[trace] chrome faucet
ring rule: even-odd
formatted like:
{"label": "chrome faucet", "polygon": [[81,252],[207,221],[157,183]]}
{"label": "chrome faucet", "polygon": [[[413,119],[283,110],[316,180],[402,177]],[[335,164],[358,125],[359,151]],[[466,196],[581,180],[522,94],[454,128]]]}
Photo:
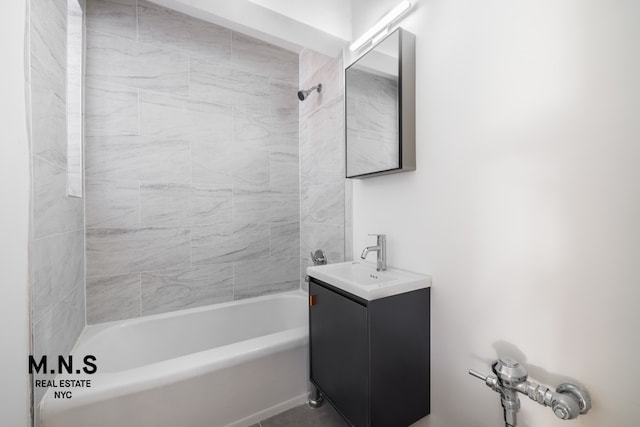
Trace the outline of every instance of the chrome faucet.
{"label": "chrome faucet", "polygon": [[591,408],[591,402],[588,392],[581,387],[573,384],[565,383],[559,385],[555,393],[546,387],[527,380],[528,376],[526,368],[511,358],[501,357],[492,364],[492,370],[496,376],[485,376],[473,370],[469,370],[469,374],[484,381],[487,386],[500,394],[504,413],[505,427],[515,427],[517,423],[517,413],[520,408],[519,392],[544,406],[550,406],[557,417],[565,420],[577,418],[581,414],[586,414]]}
{"label": "chrome faucet", "polygon": [[386,234],[369,234],[369,236],[377,236],[377,242],[376,246],[369,246],[364,249],[360,257],[364,260],[369,252],[376,251],[377,253],[377,271],[383,271],[387,269],[386,262]]}

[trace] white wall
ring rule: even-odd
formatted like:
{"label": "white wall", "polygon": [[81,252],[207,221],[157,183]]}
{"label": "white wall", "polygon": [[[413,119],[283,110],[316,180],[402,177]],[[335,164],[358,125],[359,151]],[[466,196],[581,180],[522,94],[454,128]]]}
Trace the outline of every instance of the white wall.
{"label": "white wall", "polygon": [[[318,26],[320,21],[316,19],[297,21],[299,8],[294,7],[286,13],[281,4],[280,0],[261,0],[257,1],[241,0],[152,0],[152,2],[225,27],[260,39],[267,42],[299,53],[303,47],[309,48],[332,57],[336,56],[347,43],[342,37],[350,32],[350,28],[343,28],[344,18],[322,26]],[[316,7],[320,2],[313,0],[312,9]],[[332,5],[338,0],[331,0]],[[260,6],[264,3],[266,7]]]}
{"label": "white wall", "polygon": [[0,362],[2,369],[2,385],[0,389],[0,426],[22,427],[29,425],[29,397],[27,367],[27,357],[29,353],[28,276],[29,167],[25,97],[24,36],[25,30],[26,0],[4,2],[0,20],[0,49],[3,53],[2,77],[0,81],[2,129],[2,142],[0,146],[0,193],[3,208],[0,223],[0,258],[2,262],[2,296],[0,300],[0,335],[2,343]]}
{"label": "white wall", "polygon": [[[590,389],[594,410],[570,425],[588,427],[637,425],[640,336],[640,284],[638,280],[640,252],[640,2],[620,0],[519,0],[422,0],[403,26],[417,35],[417,172],[354,182],[354,257],[369,242],[366,233],[387,233],[390,265],[432,274],[432,414],[419,426],[440,427],[463,426],[494,427],[503,423],[498,395],[467,374],[469,367],[486,372],[498,353],[517,357],[529,367],[530,377],[554,387],[569,377]],[[567,426],[547,409],[523,397],[519,426]],[[352,12],[354,35],[364,30],[379,17],[357,12],[357,1]],[[385,13],[396,1],[379,0],[365,2]]]}
{"label": "white wall", "polygon": [[300,22],[307,24],[342,39],[347,40],[351,38],[351,4],[350,0],[307,0],[303,1],[277,0],[248,0],[252,3],[254,3]]}

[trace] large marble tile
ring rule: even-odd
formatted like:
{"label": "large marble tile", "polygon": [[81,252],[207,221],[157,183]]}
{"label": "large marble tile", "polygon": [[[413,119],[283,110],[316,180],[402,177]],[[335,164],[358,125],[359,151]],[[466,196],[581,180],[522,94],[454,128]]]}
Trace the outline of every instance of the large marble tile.
{"label": "large marble tile", "polygon": [[296,93],[301,89],[308,89],[312,86],[301,88],[295,79],[284,80],[276,79],[271,78],[269,86],[270,90],[270,102],[271,108],[284,109],[290,109],[298,111],[299,106],[301,102]]}
{"label": "large marble tile", "polygon": [[300,154],[301,170],[310,170],[314,168],[321,170],[333,170],[344,167],[345,157],[344,134],[344,121],[342,103],[340,99],[323,106],[302,121],[300,129],[300,137],[301,145]]}
{"label": "large marble tile", "polygon": [[131,136],[110,136],[108,137],[87,137],[85,153],[85,175],[86,179],[159,181],[183,183],[190,182],[190,150],[189,143],[181,140],[177,140]]}
{"label": "large marble tile", "polygon": [[37,155],[63,168],[67,166],[67,124],[66,93],[65,86],[57,87],[59,84],[58,79],[64,82],[65,78],[65,68],[43,63],[37,58],[33,58],[31,64],[31,100],[30,105],[32,118],[31,123],[31,131],[32,153]]}
{"label": "large marble tile", "polygon": [[299,221],[300,213],[300,195],[297,189],[281,188],[271,188],[271,205],[267,217],[270,223],[282,223]]}
{"label": "large marble tile", "polygon": [[35,321],[39,320],[45,312],[50,311],[52,307],[61,302],[75,288],[84,285],[84,230],[75,231],[35,240],[33,242],[33,311]]}
{"label": "large marble tile", "polygon": [[298,54],[237,32],[233,32],[232,41],[232,58],[233,64],[239,68],[250,71],[259,70],[261,74],[278,79],[298,81]]}
{"label": "large marble tile", "polygon": [[73,289],[71,293],[66,296],[58,303],[53,308],[52,314],[53,327],[51,343],[49,354],[56,355],[65,355],[70,353],[85,325],[85,286],[78,286]]}
{"label": "large marble tile", "polygon": [[[33,356],[37,359],[45,355],[56,357],[57,355],[52,351],[53,323],[53,311],[50,310],[42,314],[39,320],[35,320],[32,327],[33,341]],[[34,403],[37,405],[42,399],[47,390],[47,387],[34,387],[33,393],[34,395]],[[49,373],[33,374],[34,380],[52,380],[55,376]]]}
{"label": "large marble tile", "polygon": [[[47,80],[54,92],[61,94],[65,92],[66,82],[65,78],[67,58],[66,54],[67,32],[67,23],[66,0],[50,0],[48,1],[39,1],[30,8],[29,24],[30,28],[30,44],[29,49],[32,69],[37,64],[42,67],[44,73],[48,76]],[[63,78],[58,79],[59,75]]]}
{"label": "large marble tile", "polygon": [[[311,96],[300,105],[301,116],[305,117],[325,105],[343,97],[343,67],[341,59],[333,59],[316,53],[309,59],[307,54],[308,50],[304,50],[301,56],[301,70],[300,83],[301,87],[311,87],[319,83],[323,83],[323,88],[321,93],[317,93]],[[303,63],[312,63],[312,66],[304,66]]]}
{"label": "large marble tile", "polygon": [[186,225],[189,217],[189,209],[191,190],[191,186],[188,184],[140,183],[140,217],[142,226],[167,226]]}
{"label": "large marble tile", "polygon": [[137,89],[93,79],[87,79],[85,86],[85,104],[84,108],[85,136],[133,135],[137,135],[139,131],[138,102],[138,93]]}
{"label": "large marble tile", "polygon": [[300,248],[302,257],[309,257],[309,252],[321,249],[326,253],[329,263],[344,262],[344,225],[324,224],[301,222],[301,241]]}
{"label": "large marble tile", "polygon": [[137,40],[137,21],[136,0],[87,0],[86,5],[86,23],[87,29],[120,36],[126,37],[133,40]]}
{"label": "large marble tile", "polygon": [[189,57],[180,53],[168,51],[152,45],[133,41],[126,38],[88,30],[86,46],[86,78],[91,79],[96,79],[142,89],[182,95],[187,95],[189,87]]}
{"label": "large marble tile", "polygon": [[32,285],[31,298],[33,318],[34,323],[40,321],[46,313],[50,312],[52,303],[52,263],[51,261],[52,255],[49,251],[49,239],[54,239],[55,236],[51,237],[34,240],[32,244]]}
{"label": "large marble tile", "polygon": [[269,151],[265,150],[246,148],[238,148],[233,150],[235,161],[234,168],[232,172],[233,181],[234,185],[268,185],[270,181],[270,155]]}
{"label": "large marble tile", "polygon": [[236,300],[296,289],[299,285],[299,269],[300,261],[298,257],[282,258],[275,258],[274,257],[244,262],[239,262],[234,264],[234,297]]}
{"label": "large marble tile", "polygon": [[142,183],[140,187],[140,218],[143,226],[193,225],[223,223],[232,222],[232,191],[230,186],[221,186],[201,184],[175,184],[153,183]]}
{"label": "large marble tile", "polygon": [[191,173],[193,182],[226,185],[268,185],[270,180],[270,153],[266,149],[258,148],[250,148],[246,146],[235,146],[229,143],[222,143],[194,142],[191,146]]}
{"label": "large marble tile", "polygon": [[224,302],[233,300],[233,266],[229,264],[224,264],[181,269],[156,271],[142,274],[142,314],[147,315]]}
{"label": "large marble tile", "polygon": [[306,159],[304,165],[300,164],[300,187],[304,189],[313,186],[329,183],[333,183],[345,181],[345,165],[343,164],[336,165],[332,168],[327,169],[327,168],[322,169],[314,167],[310,156],[304,153],[310,148],[305,145],[307,144],[302,144],[300,157]]}
{"label": "large marble tile", "polygon": [[271,189],[267,186],[235,186],[233,190],[233,216],[235,221],[246,223],[269,223],[271,218],[271,210],[273,202],[271,195]]}
{"label": "large marble tile", "polygon": [[298,153],[298,129],[299,125],[297,109],[275,108],[268,109],[253,107],[239,108],[234,108],[234,144],[245,147],[258,148],[265,148],[271,151],[294,153]]}
{"label": "large marble tile", "polygon": [[33,185],[34,189],[33,200],[34,211],[33,215],[34,229],[34,239],[81,229],[83,225],[83,203],[82,199],[67,197],[67,182],[66,171],[51,163],[34,155],[33,160]]}
{"label": "large marble tile", "polygon": [[141,296],[140,273],[122,275],[88,278],[87,283],[86,297],[87,301],[87,323],[92,324],[115,320],[119,320],[138,317],[141,315]]}
{"label": "large marble tile", "polygon": [[189,251],[190,231],[185,228],[153,227],[145,228],[127,228],[87,229],[87,277],[132,273],[163,269],[184,267],[189,265]]}
{"label": "large marble tile", "polygon": [[140,225],[139,196],[139,186],[138,181],[119,181],[87,179],[85,183],[86,188],[85,195],[85,204],[86,224],[87,228],[124,227],[134,227]]}
{"label": "large marble tile", "polygon": [[344,181],[338,181],[340,182],[304,188],[302,192],[301,215],[301,220],[306,222],[325,223],[341,225],[345,222],[345,202]]}
{"label": "large marble tile", "polygon": [[280,189],[261,186],[234,186],[233,195],[233,213],[234,221],[253,223],[279,223],[294,222],[299,220],[299,194],[297,190],[287,189]]}
{"label": "large marble tile", "polygon": [[232,189],[227,186],[223,186],[200,184],[192,184],[189,208],[190,224],[194,225],[209,224],[228,222],[232,220]]}
{"label": "large marble tile", "polygon": [[297,108],[272,107],[270,112],[271,116],[271,130],[269,142],[269,150],[274,151],[292,153],[298,153],[299,147],[299,116]]}
{"label": "large marble tile", "polygon": [[290,223],[275,224],[271,225],[270,255],[275,258],[290,257],[298,256],[300,249],[300,222],[294,222]]}
{"label": "large marble tile", "polygon": [[297,153],[275,152],[270,153],[270,183],[273,187],[282,188],[290,188],[296,190],[300,187],[300,178],[299,159]]}
{"label": "large marble tile", "polygon": [[212,144],[208,142],[193,142],[191,145],[191,180],[195,183],[205,183],[223,185],[233,185],[233,175],[235,160],[236,162],[233,144],[223,143]]}
{"label": "large marble tile", "polygon": [[309,48],[303,48],[299,55],[299,78],[300,82],[305,84],[313,80],[313,75],[331,63],[336,61],[337,59],[333,58]]}
{"label": "large marble tile", "polygon": [[157,94],[143,91],[140,95],[140,129],[142,135],[167,138],[176,138],[192,142],[211,143],[229,143],[232,139],[232,107],[208,102],[173,96]]}
{"label": "large marble tile", "polygon": [[235,68],[228,62],[215,62],[192,59],[190,67],[190,97],[202,99],[221,104],[230,105],[267,105],[270,99],[270,91],[269,78],[261,75]]}
{"label": "large marble tile", "polygon": [[202,58],[214,60],[228,60],[231,50],[231,30],[225,28],[212,23],[203,21],[181,13],[144,0],[138,0],[138,28],[139,40],[143,42],[157,45],[170,50],[183,53],[196,58]]}
{"label": "large marble tile", "polygon": [[33,241],[33,266],[34,282],[33,286],[34,310],[35,317],[39,319],[39,314],[50,309],[53,305],[57,304],[75,288],[84,284],[84,230],[79,230],[60,234]]}
{"label": "large marble tile", "polygon": [[237,146],[268,149],[271,136],[271,116],[269,108],[265,108],[252,106],[246,106],[244,107],[235,107],[233,110],[233,143]]}
{"label": "large marble tile", "polygon": [[241,224],[235,223],[192,227],[191,256],[192,265],[219,264],[244,260],[251,260],[269,256],[270,229],[268,224]]}

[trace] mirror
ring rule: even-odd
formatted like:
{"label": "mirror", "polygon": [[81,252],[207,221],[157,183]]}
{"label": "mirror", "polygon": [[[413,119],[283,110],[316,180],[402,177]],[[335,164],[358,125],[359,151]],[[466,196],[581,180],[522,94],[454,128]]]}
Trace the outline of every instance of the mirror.
{"label": "mirror", "polygon": [[415,170],[415,35],[398,28],[359,58],[345,70],[346,160],[346,178],[365,178],[381,175]]}

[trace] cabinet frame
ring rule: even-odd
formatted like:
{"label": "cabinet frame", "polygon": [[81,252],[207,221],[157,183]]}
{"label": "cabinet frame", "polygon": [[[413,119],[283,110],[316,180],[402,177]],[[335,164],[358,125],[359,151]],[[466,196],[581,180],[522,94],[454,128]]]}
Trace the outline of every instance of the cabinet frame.
{"label": "cabinet frame", "polygon": [[[366,308],[366,335],[367,357],[362,363],[366,365],[368,383],[365,389],[366,396],[360,398],[366,399],[366,415],[353,420],[345,414],[353,413],[353,408],[341,407],[341,402],[334,401],[310,368],[310,380],[322,393],[326,400],[354,427],[406,427],[430,413],[430,287],[374,300],[368,301],[322,281],[311,277],[309,288],[310,297],[316,286],[329,291],[336,297],[341,297]],[[309,307],[309,323],[310,367],[314,364],[314,352],[313,317],[312,309],[319,307],[315,305]],[[322,304],[320,297],[315,304]]]}

